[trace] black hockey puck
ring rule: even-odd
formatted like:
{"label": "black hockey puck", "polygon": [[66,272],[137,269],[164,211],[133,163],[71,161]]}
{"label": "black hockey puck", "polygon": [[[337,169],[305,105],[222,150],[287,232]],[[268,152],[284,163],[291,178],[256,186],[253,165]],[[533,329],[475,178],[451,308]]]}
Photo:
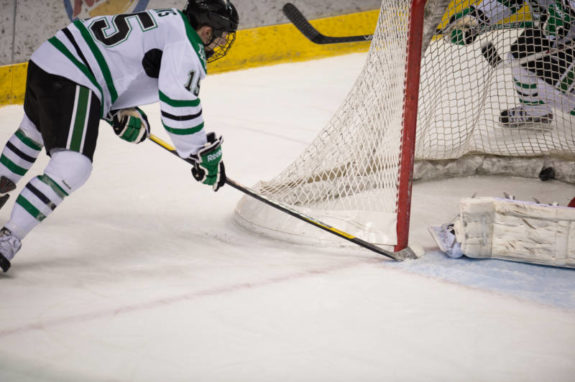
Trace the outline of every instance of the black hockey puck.
{"label": "black hockey puck", "polygon": [[555,179],[555,171],[553,167],[545,167],[540,171],[539,175],[539,179],[543,181],[547,181],[553,179]]}

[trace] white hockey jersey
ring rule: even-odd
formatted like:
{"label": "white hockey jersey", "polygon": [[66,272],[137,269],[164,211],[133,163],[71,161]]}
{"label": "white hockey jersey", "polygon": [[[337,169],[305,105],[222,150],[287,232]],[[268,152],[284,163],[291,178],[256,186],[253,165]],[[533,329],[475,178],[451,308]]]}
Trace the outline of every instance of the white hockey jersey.
{"label": "white hockey jersey", "polygon": [[183,13],[176,9],[156,9],[138,13],[96,17],[83,20],[76,20],[43,44],[31,55],[31,60],[48,73],[62,76],[91,89],[99,97],[102,106],[101,117],[107,115],[109,111],[160,102],[162,122],[180,156],[186,157],[197,152],[206,142],[199,92],[200,82],[206,75],[206,58],[203,43]]}

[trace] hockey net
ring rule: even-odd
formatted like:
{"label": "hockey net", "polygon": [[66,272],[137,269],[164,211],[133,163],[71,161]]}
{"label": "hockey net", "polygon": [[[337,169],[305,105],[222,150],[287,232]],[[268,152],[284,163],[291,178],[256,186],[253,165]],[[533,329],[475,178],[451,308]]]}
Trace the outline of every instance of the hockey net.
{"label": "hockey net", "polygon": [[[297,159],[273,179],[259,182],[254,188],[258,193],[369,242],[399,251],[408,245],[410,180],[479,174],[519,175],[537,177],[543,167],[553,167],[559,179],[575,183],[575,139],[570,90],[557,96],[551,123],[509,127],[500,125],[500,112],[521,104],[513,76],[513,65],[506,60],[512,45],[524,30],[518,23],[531,20],[528,8],[486,30],[471,44],[464,46],[452,43],[449,31],[437,32],[446,26],[452,15],[469,6],[470,2],[450,3],[443,0],[429,0],[425,10],[425,22],[422,30],[409,28],[419,18],[423,19],[423,0],[383,0],[377,28],[363,69],[347,98],[325,127]],[[236,220],[250,229],[282,239],[305,243],[343,243],[332,236],[245,196],[236,207]],[[423,55],[416,64],[421,65],[419,90],[408,90],[415,81],[407,73],[418,40],[423,42]],[[415,108],[405,106],[413,98],[418,106],[415,150],[410,143],[408,118]],[[484,55],[481,48],[489,44],[492,48],[491,56]],[[498,55],[504,60],[496,64],[492,61]],[[551,88],[546,94],[554,94]]]}

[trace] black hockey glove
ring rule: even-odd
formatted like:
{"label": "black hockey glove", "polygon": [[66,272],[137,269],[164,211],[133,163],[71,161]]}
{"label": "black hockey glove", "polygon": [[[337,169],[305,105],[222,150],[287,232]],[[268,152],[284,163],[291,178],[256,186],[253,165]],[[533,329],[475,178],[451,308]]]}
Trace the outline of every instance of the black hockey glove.
{"label": "black hockey glove", "polygon": [[212,132],[207,134],[207,143],[194,155],[190,156],[190,158],[194,163],[191,171],[194,178],[198,181],[204,184],[213,186],[213,190],[217,191],[224,185],[226,180],[225,169],[222,159],[222,150],[221,145],[223,142],[223,137],[216,137],[215,133]]}
{"label": "black hockey glove", "polygon": [[150,134],[150,128],[146,114],[140,108],[128,108],[112,112],[105,118],[112,126],[116,134],[121,138],[129,142],[138,144],[144,141]]}
{"label": "black hockey glove", "polygon": [[482,11],[472,6],[456,14],[451,17],[448,25],[445,29],[450,30],[450,40],[453,44],[464,45],[472,44],[481,33],[482,28],[490,22]]}

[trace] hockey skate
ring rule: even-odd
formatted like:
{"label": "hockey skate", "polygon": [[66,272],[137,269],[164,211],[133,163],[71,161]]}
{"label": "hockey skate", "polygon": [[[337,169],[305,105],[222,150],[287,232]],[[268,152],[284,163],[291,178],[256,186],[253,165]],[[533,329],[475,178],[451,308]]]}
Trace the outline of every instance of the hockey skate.
{"label": "hockey skate", "polygon": [[460,258],[463,254],[461,251],[460,243],[457,242],[454,229],[452,224],[444,224],[440,226],[432,226],[428,228],[431,235],[441,251],[445,253],[448,257],[453,258]]}
{"label": "hockey skate", "polygon": [[552,129],[553,114],[549,109],[548,113],[541,115],[535,115],[530,113],[529,109],[522,105],[510,109],[504,110],[500,113],[499,121],[501,126],[507,128],[538,130],[548,131]]}
{"label": "hockey skate", "polygon": [[0,210],[4,205],[9,197],[9,192],[13,191],[16,187],[16,185],[11,180],[4,176],[0,176]]}
{"label": "hockey skate", "polygon": [[0,267],[4,273],[8,271],[11,265],[10,261],[19,250],[21,247],[21,241],[11,233],[11,231],[6,228],[2,228],[0,231]]}

